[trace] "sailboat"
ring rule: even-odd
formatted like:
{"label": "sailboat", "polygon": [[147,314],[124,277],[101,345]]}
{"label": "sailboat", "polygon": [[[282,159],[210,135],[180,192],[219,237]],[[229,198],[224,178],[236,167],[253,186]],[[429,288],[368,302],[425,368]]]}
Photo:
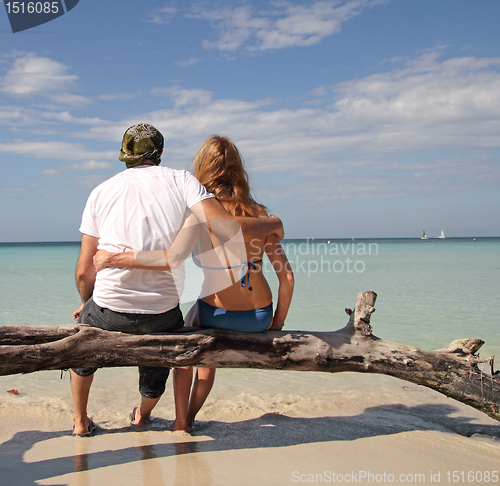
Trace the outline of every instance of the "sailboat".
{"label": "sailboat", "polygon": [[441,234],[438,238],[443,239],[445,239],[446,238],[444,234],[444,232],[442,229]]}
{"label": "sailboat", "polygon": [[423,232],[423,236],[420,238],[424,240],[428,239],[428,238],[426,234],[424,229]]}

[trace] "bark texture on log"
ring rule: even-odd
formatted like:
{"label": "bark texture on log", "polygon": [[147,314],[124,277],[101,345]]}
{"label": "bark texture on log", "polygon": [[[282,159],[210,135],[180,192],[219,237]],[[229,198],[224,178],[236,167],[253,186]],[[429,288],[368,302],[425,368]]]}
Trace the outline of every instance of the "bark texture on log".
{"label": "bark texture on log", "polygon": [[78,367],[109,367],[138,365],[179,367],[184,366],[208,366],[218,368],[256,368],[263,369],[337,372],[351,371],[384,374],[431,388],[447,396],[469,405],[500,421],[500,378],[498,372],[493,373],[493,357],[485,361],[490,363],[490,374],[483,373],[478,365],[482,362],[476,354],[484,342],[478,339],[456,340],[448,346],[436,351],[424,352],[412,346],[384,341],[373,335],[370,321],[376,298],[374,291],[360,293],[354,311],[345,309],[350,318],[347,326],[337,331],[331,332],[270,331],[255,334],[209,329],[202,330],[193,328],[180,333],[145,335],[134,335],[105,331],[84,325],[54,326],[0,326],[0,375],[4,375]]}

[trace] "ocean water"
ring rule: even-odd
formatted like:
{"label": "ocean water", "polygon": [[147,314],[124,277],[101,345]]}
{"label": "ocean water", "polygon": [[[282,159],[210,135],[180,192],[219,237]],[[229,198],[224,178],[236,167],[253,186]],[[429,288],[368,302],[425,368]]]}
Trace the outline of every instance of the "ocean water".
{"label": "ocean water", "polygon": [[[385,340],[410,344],[425,350],[438,349],[459,338],[480,338],[486,342],[480,353],[485,358],[495,354],[500,357],[500,336],[496,317],[500,302],[500,238],[449,238],[445,239],[301,240],[285,240],[284,246],[295,273],[296,282],[294,297],[285,329],[311,331],[332,331],[343,327],[349,319],[343,309],[353,307],[359,292],[373,289],[378,295],[372,322],[374,334]],[[272,412],[300,415],[347,411],[358,403],[384,403],[398,400],[398,390],[406,390],[404,383],[389,377],[348,373],[337,374],[254,370],[218,370],[215,387],[200,415],[200,420],[232,420]],[[74,270],[79,250],[78,243],[52,244],[0,244],[0,325],[26,324],[39,325],[72,324],[72,311],[80,304],[74,281]],[[0,417],[8,411],[10,427],[17,428],[32,422],[48,428],[61,421],[69,426],[72,409],[68,375],[54,370],[29,374],[0,377]],[[89,409],[94,418],[110,427],[124,425],[128,410],[138,401],[136,368],[118,368],[98,370],[92,389]],[[201,271],[188,260],[186,267],[186,288],[181,302],[184,313],[197,296],[202,277]],[[160,419],[155,423],[161,428],[174,417],[171,379],[169,386],[155,412]],[[274,292],[278,283],[268,261],[264,267]],[[19,395],[7,394],[10,389],[18,389]]]}

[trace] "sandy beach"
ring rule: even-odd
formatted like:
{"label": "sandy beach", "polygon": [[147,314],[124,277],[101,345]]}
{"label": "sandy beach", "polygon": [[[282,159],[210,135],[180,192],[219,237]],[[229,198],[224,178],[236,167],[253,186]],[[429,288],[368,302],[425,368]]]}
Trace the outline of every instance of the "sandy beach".
{"label": "sandy beach", "polygon": [[[322,383],[307,385],[307,373],[300,373],[298,381],[300,395],[280,393],[278,383],[274,397],[259,397],[252,391],[227,397],[227,388],[214,390],[191,435],[169,432],[168,427],[173,417],[171,388],[162,400],[150,425],[143,428],[128,425],[125,403],[119,402],[115,415],[106,410],[92,414],[100,429],[91,439],[71,437],[71,406],[68,398],[49,405],[23,403],[23,397],[1,392],[0,406],[0,484],[4,485],[232,485],[326,483],[352,484],[433,483],[481,484],[498,482],[500,459],[500,424],[482,413],[428,389],[385,376],[369,376],[347,373],[324,377]],[[133,400],[133,394],[127,394],[126,398]],[[96,409],[95,399],[90,408]]]}

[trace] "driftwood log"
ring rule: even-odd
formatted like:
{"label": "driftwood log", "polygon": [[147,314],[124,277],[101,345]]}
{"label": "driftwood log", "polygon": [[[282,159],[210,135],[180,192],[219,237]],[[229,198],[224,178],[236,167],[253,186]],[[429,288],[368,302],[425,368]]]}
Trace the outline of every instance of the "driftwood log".
{"label": "driftwood log", "polygon": [[[426,352],[409,345],[394,343],[382,340],[372,334],[370,319],[377,295],[371,291],[359,293],[354,312],[346,308],[350,320],[345,327],[335,332],[270,331],[256,334],[208,329],[184,328],[185,332],[168,334],[134,335],[105,331],[85,325],[53,326],[0,326],[0,375],[27,373],[42,370],[55,370],[76,367],[109,367],[138,365],[179,367],[184,366],[208,366],[218,368],[251,368],[283,370],[321,371],[334,373],[348,371],[384,374],[431,388],[447,396],[469,405],[500,421],[500,373],[493,371],[493,357],[481,361],[476,353],[485,342],[478,339],[460,339],[437,351]],[[478,364],[489,363],[490,373],[483,372]]]}

